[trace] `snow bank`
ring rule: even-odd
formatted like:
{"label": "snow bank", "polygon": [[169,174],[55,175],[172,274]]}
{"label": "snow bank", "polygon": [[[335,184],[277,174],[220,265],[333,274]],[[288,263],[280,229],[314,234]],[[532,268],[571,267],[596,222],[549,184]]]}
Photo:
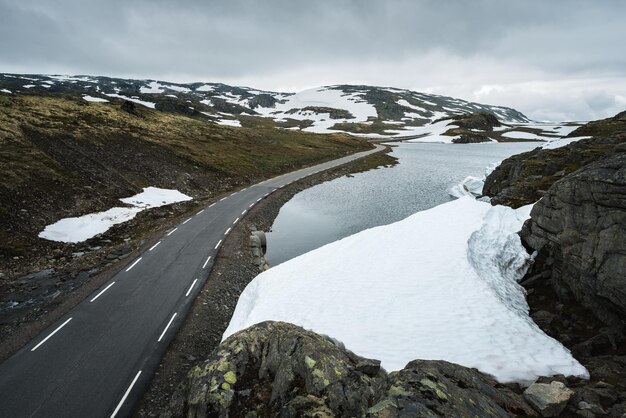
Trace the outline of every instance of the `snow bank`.
{"label": "snow bank", "polygon": [[458,184],[452,187],[448,192],[451,196],[458,198],[465,196],[476,197],[481,196],[483,192],[484,183],[486,179],[501,163],[501,161],[497,162],[493,162],[486,167],[483,177],[468,176]]}
{"label": "snow bank", "polygon": [[103,212],[95,213],[73,218],[64,218],[46,227],[38,236],[42,238],[54,241],[73,243],[84,241],[96,235],[107,231],[111,226],[131,220],[141,211],[151,208],[178,202],[191,200],[192,198],[176,190],[149,187],[143,189],[143,192],[131,197],[120,199],[123,203],[131,204],[134,207],[116,207]]}
{"label": "snow bank", "polygon": [[444,120],[420,127],[411,127],[410,130],[398,131],[393,131],[406,135],[421,135],[426,134],[426,136],[419,138],[408,140],[408,142],[429,142],[446,143],[451,144],[453,140],[459,136],[453,136],[441,135],[450,129],[458,128],[458,126],[453,124],[451,120]]}
{"label": "snow bank", "polygon": [[397,223],[370,229],[325,246],[279,265],[257,276],[242,293],[224,338],[242,329],[266,320],[282,320],[337,338],[359,355],[380,359],[387,370],[397,370],[413,359],[440,359],[476,368],[502,381],[531,381],[541,375],[557,374],[587,376],[587,372],[560,343],[544,334],[528,316],[523,290],[516,282],[530,261],[516,234],[528,213],[528,207],[516,211],[506,207],[494,207],[468,197],[459,199],[413,215]]}
{"label": "snow bank", "polygon": [[1,92],[9,94],[13,94],[12,93],[10,90],[6,89],[3,89],[1,90],[0,91]]}

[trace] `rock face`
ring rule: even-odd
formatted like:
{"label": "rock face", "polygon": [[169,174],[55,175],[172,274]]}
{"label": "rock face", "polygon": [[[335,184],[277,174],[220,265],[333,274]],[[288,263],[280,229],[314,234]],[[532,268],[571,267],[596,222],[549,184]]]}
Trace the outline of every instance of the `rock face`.
{"label": "rock face", "polygon": [[626,152],[617,152],[614,156],[590,164],[554,184],[534,207],[531,213],[531,219],[526,222],[521,233],[523,241],[532,249],[538,251],[539,256],[537,260],[539,267],[550,271],[552,280],[561,300],[575,300],[592,310],[605,323],[622,327],[626,324]]}
{"label": "rock face", "polygon": [[520,396],[502,387],[475,370],[441,361],[412,361],[403,370],[388,375],[380,366],[380,362],[359,357],[347,350],[338,342],[290,324],[277,322],[264,322],[233,335],[221,344],[208,359],[191,370],[186,381],[179,389],[171,404],[172,416],[203,417],[207,416],[232,417],[319,417],[342,416],[350,417],[461,416],[483,416],[506,417],[512,414],[533,415],[533,411]]}
{"label": "rock face", "polygon": [[549,384],[543,383],[534,383],[527,388],[524,392],[524,398],[544,417],[552,417],[557,416],[563,411],[574,392],[566,387],[562,382],[554,381]]}
{"label": "rock face", "polygon": [[516,155],[504,160],[486,179],[483,189],[483,194],[492,198],[492,204],[501,204],[517,208],[524,205],[533,203],[540,199],[553,184],[559,180],[590,163],[614,154],[617,145],[626,143],[626,134],[616,134],[608,137],[596,137],[580,140],[563,147],[555,149],[537,149]]}

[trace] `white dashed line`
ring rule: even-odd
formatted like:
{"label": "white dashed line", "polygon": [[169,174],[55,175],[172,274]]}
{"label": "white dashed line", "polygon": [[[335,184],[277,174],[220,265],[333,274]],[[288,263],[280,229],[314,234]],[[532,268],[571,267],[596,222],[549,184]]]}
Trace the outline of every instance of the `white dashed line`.
{"label": "white dashed line", "polygon": [[68,319],[51,333],[44,339],[38,344],[33,348],[32,347],[31,352],[34,351],[44,343],[56,333],[63,327],[68,323],[70,322],[72,318],[71,317]]}
{"label": "white dashed line", "polygon": [[225,232],[224,235],[227,235],[231,230],[230,226]]}
{"label": "white dashed line", "polygon": [[217,249],[221,243],[223,241],[221,240],[219,241],[218,242],[215,247],[215,249]]}
{"label": "white dashed line", "polygon": [[192,218],[188,218],[187,220],[182,223],[183,225],[190,221]]}
{"label": "white dashed line", "polygon": [[240,218],[239,217],[237,218],[233,221],[233,225],[237,223],[238,222]]}
{"label": "white dashed line", "polygon": [[178,313],[174,313],[172,317],[166,326],[159,338],[157,342],[160,342],[164,336],[170,326],[177,314]]}
{"label": "white dashed line", "polygon": [[141,370],[138,372],[126,391],[123,396],[121,400],[112,414],[110,418],[114,418],[117,414],[128,396],[134,385],[138,379],[141,373]]}
{"label": "white dashed line", "polygon": [[215,202],[210,205],[209,204],[209,208],[213,207],[216,203]]}
{"label": "white dashed line", "polygon": [[149,249],[149,251],[151,251],[158,246],[161,242],[160,240],[159,242],[158,242]]}
{"label": "white dashed line", "polygon": [[139,257],[131,266],[126,269],[126,272],[130,271],[135,265],[141,261],[142,257]]}
{"label": "white dashed line", "polygon": [[259,198],[255,201],[258,202],[263,199],[261,198]]}
{"label": "white dashed line", "polygon": [[204,212],[204,209],[200,210],[199,213],[198,211],[196,215],[199,215]]}
{"label": "white dashed line", "polygon": [[196,277],[192,283],[190,287],[187,292],[186,291],[185,297],[188,297],[191,291],[195,285],[198,279]]}
{"label": "white dashed line", "polygon": [[175,228],[166,235],[169,236],[175,232],[178,228]]}
{"label": "white dashed line", "polygon": [[208,257],[203,265],[202,269],[203,267],[203,269],[206,268],[206,267],[208,263],[211,258],[211,256],[208,256]]}
{"label": "white dashed line", "polygon": [[91,304],[93,302],[98,298],[107,290],[114,284],[116,283],[114,282],[112,282],[105,288],[100,292],[93,298],[90,301]]}
{"label": "white dashed line", "polygon": [[244,210],[241,214],[242,216],[246,214],[247,210]]}
{"label": "white dashed line", "polygon": [[220,202],[228,198],[226,197],[222,197],[224,198],[220,199]]}
{"label": "white dashed line", "polygon": [[247,187],[243,189],[240,191],[242,192],[248,189]]}

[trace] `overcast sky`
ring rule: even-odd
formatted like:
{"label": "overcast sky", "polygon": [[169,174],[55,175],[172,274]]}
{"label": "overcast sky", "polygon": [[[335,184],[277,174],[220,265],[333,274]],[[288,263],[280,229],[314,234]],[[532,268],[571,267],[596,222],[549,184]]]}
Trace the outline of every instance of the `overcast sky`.
{"label": "overcast sky", "polygon": [[448,95],[478,102],[515,107],[532,118],[544,120],[582,120],[608,117],[626,108],[626,0],[559,1],[501,0],[409,0],[405,1],[329,0],[232,0],[224,1],[192,0],[165,1],[157,0],[0,0],[0,72],[102,75],[175,81],[205,81],[250,86],[267,90],[296,91],[315,86],[344,83],[391,86]]}

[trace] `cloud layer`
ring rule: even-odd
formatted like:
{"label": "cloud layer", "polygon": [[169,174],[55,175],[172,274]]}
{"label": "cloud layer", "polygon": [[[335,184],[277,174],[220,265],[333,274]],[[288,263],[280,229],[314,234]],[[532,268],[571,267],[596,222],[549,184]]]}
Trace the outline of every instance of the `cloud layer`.
{"label": "cloud layer", "polygon": [[247,85],[270,90],[298,90],[312,86],[343,83],[384,85],[427,91],[493,104],[513,106],[536,119],[592,119],[609,116],[626,108],[626,54],[622,54],[626,30],[622,17],[626,15],[626,1],[505,1],[501,0],[445,1],[428,0],[414,1],[323,0],[319,1],[277,0],[257,1],[249,0],[209,1],[119,0],[99,1],[77,0],[38,1],[34,0],[0,0],[0,72],[89,74],[185,81],[212,81]]}

